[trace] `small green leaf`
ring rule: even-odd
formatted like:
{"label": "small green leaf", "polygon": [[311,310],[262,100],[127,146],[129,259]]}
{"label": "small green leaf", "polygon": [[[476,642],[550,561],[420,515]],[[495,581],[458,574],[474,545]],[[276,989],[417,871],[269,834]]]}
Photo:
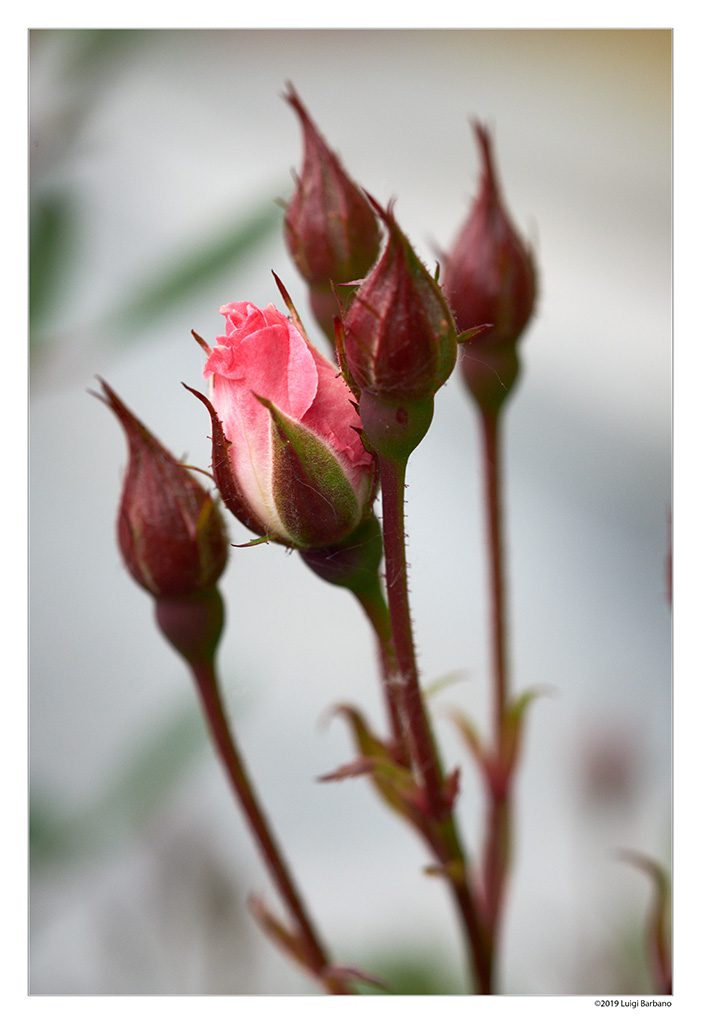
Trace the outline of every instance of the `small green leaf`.
{"label": "small green leaf", "polygon": [[669,934],[671,909],[671,888],[669,876],[666,870],[653,859],[632,851],[621,851],[619,856],[648,875],[654,885],[654,896],[648,923],[648,947],[651,966],[659,992],[663,994],[672,994],[672,970]]}
{"label": "small green leaf", "polygon": [[456,684],[466,678],[466,673],[461,670],[454,670],[443,675],[433,680],[421,689],[426,698],[430,699],[443,690]]}
{"label": "small green leaf", "polygon": [[208,238],[184,251],[164,269],[157,272],[143,284],[134,287],[133,296],[111,314],[109,321],[121,336],[142,327],[161,316],[176,304],[181,304],[197,291],[227,271],[231,272],[245,260],[249,259],[254,250],[280,226],[281,213],[275,205],[266,201],[262,205],[258,205],[245,219],[231,224],[213,238]]}
{"label": "small green leaf", "polygon": [[[369,774],[379,795],[386,804],[404,819],[409,821],[423,833],[423,818],[417,807],[420,797],[420,792],[413,776],[409,770],[395,761],[389,748],[371,732],[362,714],[350,705],[342,705],[334,710],[346,718],[351,728],[360,758],[353,764],[358,769],[355,774]],[[352,767],[343,778],[351,773]]]}
{"label": "small green leaf", "polygon": [[523,723],[524,714],[533,701],[537,698],[551,694],[554,690],[550,687],[535,687],[525,691],[516,698],[507,709],[504,726],[507,777],[512,774],[518,761],[522,741]]}
{"label": "small green leaf", "polygon": [[458,729],[460,734],[468,749],[473,756],[480,770],[489,779],[490,766],[488,752],[485,748],[481,737],[476,726],[468,716],[458,709],[453,709],[449,714],[450,719]]}
{"label": "small green leaf", "polygon": [[311,970],[303,940],[278,920],[269,909],[261,897],[251,896],[248,901],[248,907],[251,914],[269,939],[292,958],[306,970]]}

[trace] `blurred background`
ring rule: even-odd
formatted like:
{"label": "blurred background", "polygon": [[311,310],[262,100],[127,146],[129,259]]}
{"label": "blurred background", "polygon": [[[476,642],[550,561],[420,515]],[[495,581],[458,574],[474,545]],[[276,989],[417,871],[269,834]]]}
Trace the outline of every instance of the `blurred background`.
{"label": "blurred background", "polygon": [[[517,792],[517,838],[501,969],[502,992],[527,994],[651,992],[643,935],[652,900],[650,880],[617,857],[630,848],[669,865],[671,853],[671,648],[667,576],[670,533],[671,195],[671,31],[310,31],[306,30],[108,31],[37,30],[30,33],[31,285],[31,991],[36,994],[310,993],[314,989],[260,934],[244,907],[248,892],[275,898],[208,743],[186,670],[153,627],[151,602],[121,567],[113,529],[127,452],[117,422],[86,392],[100,373],[170,449],[203,468],[209,465],[208,420],[179,381],[200,385],[202,360],[189,329],[212,339],[220,329],[219,305],[228,301],[277,302],[271,268],[283,278],[311,331],[305,289],[282,245],[280,201],[290,197],[301,154],[299,125],[280,95],[290,79],[350,174],[383,203],[395,195],[398,220],[428,264],[454,239],[476,187],[478,164],[468,119],[479,116],[493,128],[506,199],[516,222],[535,247],[542,282],[538,315],[523,340],[524,379],[507,412],[507,516],[513,686],[552,688],[531,710]],[[366,780],[320,786],[314,779],[352,756],[343,722],[327,720],[328,709],[341,700],[359,703],[379,725],[381,710],[372,639],[351,598],[313,577],[297,556],[272,545],[234,551],[223,584],[229,620],[220,658],[227,700],[243,751],[313,911],[338,959],[384,976],[396,993],[463,992],[459,931],[441,883],[422,875],[427,856],[412,834],[378,804]],[[475,773],[445,713],[455,705],[488,722],[487,609],[476,419],[457,377],[438,393],[434,426],[409,465],[408,517],[413,608],[423,679],[458,678],[432,700],[448,765],[463,764],[460,816],[472,852],[480,850],[482,805]],[[231,540],[242,544],[249,535],[232,520]]]}

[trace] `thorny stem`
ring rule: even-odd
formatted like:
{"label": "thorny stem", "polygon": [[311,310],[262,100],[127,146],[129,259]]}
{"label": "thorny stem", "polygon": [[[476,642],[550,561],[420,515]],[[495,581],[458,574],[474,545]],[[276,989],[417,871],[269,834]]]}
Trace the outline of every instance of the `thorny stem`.
{"label": "thorny stem", "polygon": [[450,804],[446,797],[443,771],[420,688],[409,602],[405,538],[404,501],[406,461],[394,460],[381,455],[379,459],[383,515],[383,530],[388,600],[397,665],[401,681],[405,729],[412,759],[421,787],[426,806],[428,823],[426,838],[440,862],[461,918],[478,990],[482,994],[491,993],[490,958],[488,944],[477,909],[468,876],[466,859]]}
{"label": "thorny stem", "polygon": [[[500,412],[480,411],[488,547],[491,654],[493,687],[493,756],[500,765],[504,763],[506,738],[505,727],[509,696],[503,527],[501,432]],[[486,917],[491,931],[491,943],[495,954],[501,921],[504,892],[509,866],[511,819],[510,779],[502,778],[490,787],[487,830],[484,854],[484,877]]]}
{"label": "thorny stem", "polygon": [[340,980],[324,974],[331,967],[328,958],[257,797],[238,749],[224,710],[214,665],[210,662],[191,666],[212,737],[228,777],[254,835],[263,858],[281,898],[295,923],[308,967],[329,994],[337,995],[352,994]]}
{"label": "thorny stem", "polygon": [[379,460],[382,498],[384,547],[385,552],[387,588],[390,616],[406,721],[406,727],[413,761],[422,785],[427,806],[432,820],[437,821],[444,816],[446,809],[443,787],[443,774],[420,689],[408,593],[408,581],[405,544],[404,495],[406,465],[381,456]]}
{"label": "thorny stem", "polygon": [[398,683],[398,669],[392,634],[392,628],[388,606],[381,589],[379,577],[372,587],[355,591],[355,595],[368,618],[376,639],[383,683],[383,692],[395,750],[399,763],[408,764],[408,754],[405,741],[400,702],[400,691]]}

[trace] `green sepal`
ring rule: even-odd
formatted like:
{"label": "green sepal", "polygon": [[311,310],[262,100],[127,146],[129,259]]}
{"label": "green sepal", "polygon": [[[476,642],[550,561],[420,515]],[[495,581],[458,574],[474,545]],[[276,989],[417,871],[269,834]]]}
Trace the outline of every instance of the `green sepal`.
{"label": "green sepal", "polygon": [[278,513],[293,546],[301,548],[317,548],[339,542],[349,535],[359,523],[362,511],[355,493],[339,460],[326,443],[305,427],[288,417],[269,400],[257,395],[258,400],[267,408],[271,416],[273,455],[273,492]]}
{"label": "green sepal", "polygon": [[463,344],[490,329],[494,325],[490,324],[483,324],[464,330],[457,335],[457,344]]}
{"label": "green sepal", "polygon": [[300,552],[302,559],[315,574],[332,585],[344,587],[360,597],[376,590],[378,583],[383,550],[381,527],[375,515],[370,513],[351,534],[340,543],[319,548],[310,549]]}
{"label": "green sepal", "polygon": [[271,535],[265,535],[243,543],[230,545],[233,547],[241,549],[255,547],[264,544],[268,544],[276,539]]}

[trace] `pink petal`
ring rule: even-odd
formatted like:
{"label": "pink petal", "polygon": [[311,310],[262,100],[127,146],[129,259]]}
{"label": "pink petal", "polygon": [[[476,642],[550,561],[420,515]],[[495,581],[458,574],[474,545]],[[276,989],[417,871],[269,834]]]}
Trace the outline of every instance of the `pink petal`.
{"label": "pink petal", "polygon": [[[244,389],[235,382],[217,374],[212,381],[212,402],[218,413],[226,437],[232,444],[228,450],[231,467],[243,496],[257,519],[271,532],[285,533],[276,510],[272,492],[272,450],[270,417],[268,411]],[[241,402],[241,396],[245,396],[245,402]]]}
{"label": "pink petal", "polygon": [[353,396],[337,369],[315,350],[311,350],[315,360],[319,381],[316,398],[302,420],[303,424],[327,441],[337,454],[347,463],[354,487],[363,479],[367,479],[367,470],[372,464],[372,458],[363,445],[354,427],[360,428],[361,424],[359,417],[352,404]]}

